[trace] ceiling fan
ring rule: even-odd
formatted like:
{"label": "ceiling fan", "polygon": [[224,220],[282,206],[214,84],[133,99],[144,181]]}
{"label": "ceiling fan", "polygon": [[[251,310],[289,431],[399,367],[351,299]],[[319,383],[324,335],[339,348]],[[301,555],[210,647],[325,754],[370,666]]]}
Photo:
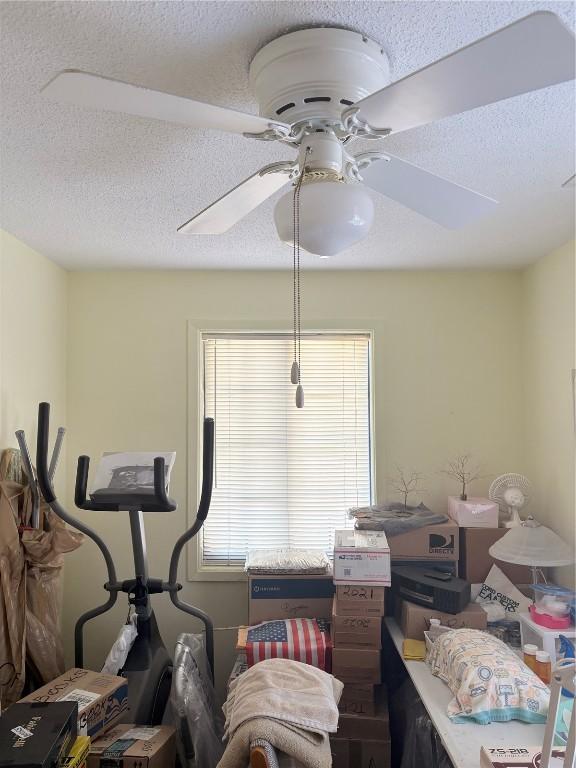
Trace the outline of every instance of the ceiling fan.
{"label": "ceiling fan", "polygon": [[[222,234],[278,190],[294,183],[302,173],[300,243],[305,250],[323,256],[335,254],[367,235],[375,213],[367,187],[390,198],[445,227],[458,229],[493,211],[498,201],[449,181],[379,149],[355,154],[350,148],[356,138],[382,140],[388,136],[488,104],[575,78],[575,37],[552,12],[535,12],[391,84],[388,58],[380,44],[356,32],[341,28],[323,27],[303,29],[279,37],[262,48],[251,61],[249,77],[260,107],[260,117],[74,70],[62,71],[44,87],[43,93],[53,100],[183,124],[196,128],[212,128],[241,134],[252,139],[280,142],[298,150],[298,157],[265,166],[178,228],[181,233]],[[280,239],[292,242],[292,195],[290,191],[277,202],[274,217]]]}

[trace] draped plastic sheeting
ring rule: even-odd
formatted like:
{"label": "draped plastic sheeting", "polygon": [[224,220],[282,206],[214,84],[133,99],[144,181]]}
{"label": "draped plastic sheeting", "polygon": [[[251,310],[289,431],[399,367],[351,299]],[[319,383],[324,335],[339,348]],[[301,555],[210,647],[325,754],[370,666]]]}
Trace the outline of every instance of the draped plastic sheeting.
{"label": "draped plastic sheeting", "polygon": [[4,451],[0,463],[0,701],[3,708],[20,699],[26,682],[26,667],[32,669],[40,684],[47,683],[64,672],[64,658],[60,631],[63,555],[80,546],[83,536],[68,529],[43,501],[40,510],[41,529],[19,531],[19,520],[27,518],[31,502],[31,495],[27,486],[11,478],[18,477],[13,467],[18,455],[15,451]]}
{"label": "draped plastic sheeting", "polygon": [[215,696],[202,635],[180,634],[176,644],[170,702],[177,734],[178,752],[182,768],[215,768],[224,751],[222,740],[223,728],[223,718],[216,704]]}

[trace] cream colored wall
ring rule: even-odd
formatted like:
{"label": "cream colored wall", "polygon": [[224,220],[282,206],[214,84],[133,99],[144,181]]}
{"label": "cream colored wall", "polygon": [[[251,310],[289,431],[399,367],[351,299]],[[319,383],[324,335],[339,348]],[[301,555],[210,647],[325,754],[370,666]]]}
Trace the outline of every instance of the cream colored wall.
{"label": "cream colored wall", "polygon": [[[540,260],[525,270],[522,279],[524,348],[523,376],[525,395],[525,409],[524,436],[527,472],[534,485],[534,498],[530,509],[538,519],[552,528],[574,547],[575,540],[575,453],[574,404],[571,380],[572,369],[576,368],[575,329],[575,243],[571,242]],[[568,586],[574,587],[574,567],[558,569],[557,578]]]}
{"label": "cream colored wall", "polygon": [[[397,464],[426,473],[426,501],[432,508],[444,509],[446,495],[456,487],[439,473],[445,461],[467,450],[481,461],[487,476],[506,471],[524,471],[522,442],[521,351],[522,285],[520,272],[416,272],[306,273],[303,278],[303,327],[367,328],[374,331],[375,433],[378,498],[385,497],[385,478]],[[187,464],[196,467],[195,439],[187,445],[188,422],[193,420],[196,404],[188,404],[187,328],[190,320],[206,327],[248,328],[289,327],[291,315],[291,274],[274,272],[98,272],[70,274],[69,379],[69,456],[85,453],[97,458],[103,450],[171,448],[178,452],[171,489],[180,506],[175,514],[147,516],[150,561],[155,575],[165,576],[172,544],[186,526]],[[68,557],[65,626],[69,633],[77,613],[101,600],[105,575],[99,555],[90,543]],[[220,628],[237,625],[247,620],[247,595],[245,583],[186,582],[182,596],[210,613]],[[127,519],[123,514],[83,513],[110,541],[120,574],[128,576],[131,568]],[[101,659],[125,614],[124,602],[113,618],[97,619],[89,632],[88,663]],[[163,597],[155,601],[166,641],[172,643],[177,634],[193,625]],[[233,659],[234,631],[217,632],[220,689]],[[485,493],[489,480],[485,478],[472,489]]]}
{"label": "cream colored wall", "polygon": [[[54,420],[61,424],[66,422],[66,416],[68,273],[6,232],[0,230],[0,448],[18,447],[13,433],[19,428],[25,429],[30,450],[35,451],[37,405],[42,399],[52,402]],[[60,461],[65,465],[65,452]]]}

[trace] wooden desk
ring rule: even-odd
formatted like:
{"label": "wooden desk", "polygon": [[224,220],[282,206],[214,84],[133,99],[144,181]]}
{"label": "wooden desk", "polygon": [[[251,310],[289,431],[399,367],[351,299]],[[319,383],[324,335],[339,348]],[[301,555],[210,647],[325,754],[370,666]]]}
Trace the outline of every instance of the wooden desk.
{"label": "wooden desk", "polygon": [[[450,721],[446,713],[447,707],[453,697],[447,685],[437,677],[433,676],[427,664],[421,661],[407,661],[402,659],[406,669],[455,768],[479,768],[481,746],[501,747],[508,746],[533,746],[542,744],[545,725],[529,724],[514,720],[508,722],[483,725],[473,723],[467,724],[457,724]],[[404,637],[395,619],[386,617],[385,624],[401,658]]]}

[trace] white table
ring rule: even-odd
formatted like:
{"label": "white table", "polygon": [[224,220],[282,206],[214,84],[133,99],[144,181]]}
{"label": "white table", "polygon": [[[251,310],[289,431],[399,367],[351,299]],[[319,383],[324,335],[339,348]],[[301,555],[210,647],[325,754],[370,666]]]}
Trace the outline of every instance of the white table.
{"label": "white table", "polygon": [[[427,664],[422,661],[407,661],[402,659],[406,669],[455,768],[478,768],[480,761],[480,750],[482,746],[498,747],[511,746],[536,746],[542,744],[545,726],[513,721],[483,725],[473,723],[467,724],[457,724],[450,721],[446,713],[447,707],[453,697],[447,685],[437,677],[433,676]],[[401,658],[404,637],[395,619],[386,617],[385,624],[398,651]]]}

